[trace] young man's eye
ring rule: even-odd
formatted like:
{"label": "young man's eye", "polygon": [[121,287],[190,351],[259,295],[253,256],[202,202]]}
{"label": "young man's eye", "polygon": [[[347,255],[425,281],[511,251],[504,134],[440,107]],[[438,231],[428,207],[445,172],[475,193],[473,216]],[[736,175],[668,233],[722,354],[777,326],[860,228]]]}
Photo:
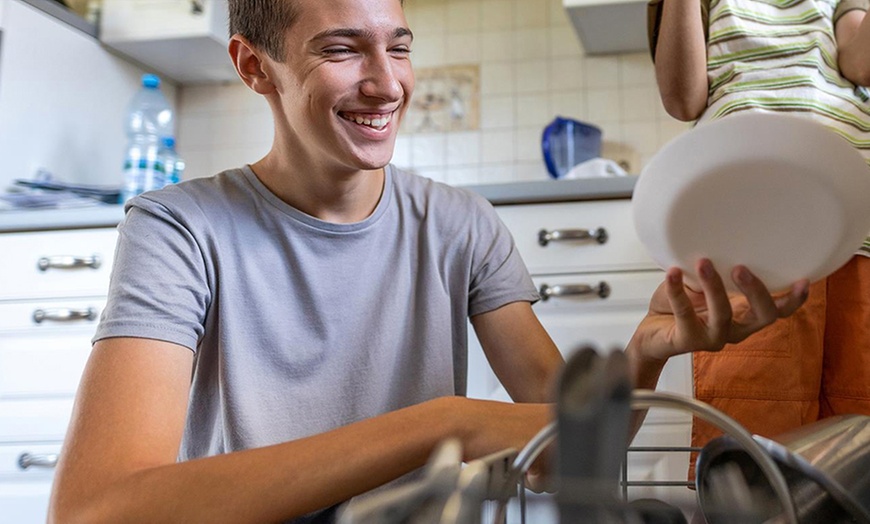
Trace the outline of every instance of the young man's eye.
{"label": "young man's eye", "polygon": [[322,52],[327,55],[337,56],[342,55],[348,54],[352,54],[353,50],[349,48],[343,47],[338,48],[328,48],[323,50]]}
{"label": "young man's eye", "polygon": [[402,46],[391,49],[391,52],[398,54],[409,54],[411,53],[411,49],[409,47],[405,46]]}

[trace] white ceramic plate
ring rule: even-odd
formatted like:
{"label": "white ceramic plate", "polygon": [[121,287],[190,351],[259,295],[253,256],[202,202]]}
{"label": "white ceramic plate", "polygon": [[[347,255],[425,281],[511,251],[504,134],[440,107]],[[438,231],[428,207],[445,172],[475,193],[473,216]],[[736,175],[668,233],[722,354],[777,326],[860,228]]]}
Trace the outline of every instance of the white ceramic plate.
{"label": "white ceramic plate", "polygon": [[696,127],[667,144],[644,168],[634,190],[632,202],[636,232],[653,259],[664,268],[678,266],[685,272],[687,283],[696,285],[695,262],[704,256],[711,259],[731,292],[737,290],[730,277],[731,268],[742,263],[763,280],[771,291],[781,291],[800,278],[822,279],[846,263],[870,231],[870,169],[861,155],[842,138],[821,125],[804,118],[768,113],[737,115]]}

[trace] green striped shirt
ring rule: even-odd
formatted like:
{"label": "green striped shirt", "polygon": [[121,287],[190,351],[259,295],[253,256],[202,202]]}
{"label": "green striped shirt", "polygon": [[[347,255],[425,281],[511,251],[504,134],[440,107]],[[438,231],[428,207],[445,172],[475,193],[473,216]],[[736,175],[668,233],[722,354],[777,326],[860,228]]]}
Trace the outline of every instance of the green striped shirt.
{"label": "green striped shirt", "polygon": [[[742,111],[777,111],[802,114],[828,127],[857,148],[870,165],[870,91],[865,87],[855,85],[841,75],[837,65],[837,45],[834,34],[834,21],[844,10],[837,0],[711,0],[708,17],[708,69],[709,89],[708,106],[698,123],[720,118]],[[870,237],[858,252],[870,257]],[[852,0],[847,7],[862,9],[863,5]]]}

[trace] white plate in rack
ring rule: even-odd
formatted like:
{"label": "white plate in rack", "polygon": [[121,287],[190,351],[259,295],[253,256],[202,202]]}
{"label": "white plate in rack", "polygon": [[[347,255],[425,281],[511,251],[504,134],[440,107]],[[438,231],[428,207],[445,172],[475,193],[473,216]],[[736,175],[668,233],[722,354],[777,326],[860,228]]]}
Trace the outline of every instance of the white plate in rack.
{"label": "white plate in rack", "polygon": [[772,113],[739,114],[697,127],[668,143],[643,169],[633,192],[632,205],[637,234],[653,259],[664,268],[676,266],[682,269],[690,286],[697,283],[694,265],[703,256],[711,259],[731,292],[737,290],[729,275],[734,266],[742,263],[762,279],[771,291],[780,291],[804,277],[814,282],[832,273],[848,261],[870,231],[870,168],[859,152],[831,130],[809,119]]}

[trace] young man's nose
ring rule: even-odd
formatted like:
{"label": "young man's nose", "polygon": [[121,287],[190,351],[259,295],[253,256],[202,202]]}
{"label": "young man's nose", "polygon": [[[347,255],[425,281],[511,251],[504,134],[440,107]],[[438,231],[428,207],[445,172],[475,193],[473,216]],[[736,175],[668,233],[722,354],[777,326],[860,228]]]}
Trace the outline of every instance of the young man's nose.
{"label": "young man's nose", "polygon": [[388,101],[395,101],[402,97],[404,90],[399,78],[404,71],[405,67],[410,68],[410,65],[399,64],[395,64],[393,59],[388,56],[374,56],[366,60],[365,69],[365,75],[361,87],[363,94],[369,97],[377,98]]}

